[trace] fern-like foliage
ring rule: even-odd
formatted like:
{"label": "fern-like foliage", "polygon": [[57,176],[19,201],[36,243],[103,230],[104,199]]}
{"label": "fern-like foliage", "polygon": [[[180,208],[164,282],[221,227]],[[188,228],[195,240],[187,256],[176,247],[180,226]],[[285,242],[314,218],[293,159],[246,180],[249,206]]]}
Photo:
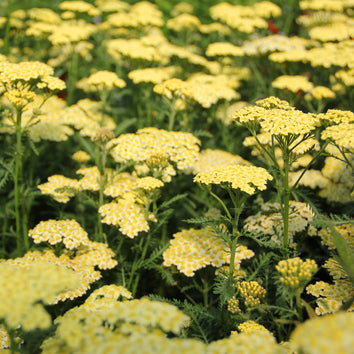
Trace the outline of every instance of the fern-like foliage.
{"label": "fern-like foliage", "polygon": [[0,159],[0,190],[5,187],[7,183],[13,176],[14,164],[14,160],[6,161],[2,159]]}
{"label": "fern-like foliage", "polygon": [[166,302],[171,304],[177,307],[187,315],[191,318],[191,322],[187,330],[188,332],[188,336],[196,338],[208,343],[213,336],[214,332],[217,327],[217,318],[212,310],[208,310],[207,308],[200,304],[193,304],[185,300],[182,301],[178,299],[170,299],[157,295],[152,294],[147,297],[151,300]]}

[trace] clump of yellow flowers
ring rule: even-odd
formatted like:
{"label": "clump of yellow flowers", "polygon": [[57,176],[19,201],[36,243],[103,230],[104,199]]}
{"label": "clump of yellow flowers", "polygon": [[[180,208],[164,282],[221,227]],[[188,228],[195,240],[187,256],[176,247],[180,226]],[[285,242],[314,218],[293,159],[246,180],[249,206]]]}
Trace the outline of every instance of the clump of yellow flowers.
{"label": "clump of yellow flowers", "polygon": [[281,284],[292,292],[300,290],[302,291],[304,287],[311,279],[313,275],[317,272],[318,268],[317,263],[313,260],[307,259],[304,261],[298,257],[280,261],[276,267],[276,269],[280,275],[279,279]]}

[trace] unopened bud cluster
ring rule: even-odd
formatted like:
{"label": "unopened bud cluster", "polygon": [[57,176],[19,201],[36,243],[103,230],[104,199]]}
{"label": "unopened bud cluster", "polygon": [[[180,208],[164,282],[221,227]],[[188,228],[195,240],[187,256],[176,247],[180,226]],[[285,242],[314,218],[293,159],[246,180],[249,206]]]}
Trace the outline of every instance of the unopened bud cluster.
{"label": "unopened bud cluster", "polygon": [[238,285],[238,289],[241,295],[244,299],[245,306],[247,307],[251,307],[255,306],[260,305],[261,301],[265,298],[266,292],[266,291],[258,282],[254,281],[243,281]]}
{"label": "unopened bud cluster", "polygon": [[316,272],[318,268],[314,260],[307,259],[304,261],[298,257],[280,261],[276,267],[276,269],[280,274],[280,282],[286,287],[292,290],[295,290],[301,288],[310,281],[312,277]]}

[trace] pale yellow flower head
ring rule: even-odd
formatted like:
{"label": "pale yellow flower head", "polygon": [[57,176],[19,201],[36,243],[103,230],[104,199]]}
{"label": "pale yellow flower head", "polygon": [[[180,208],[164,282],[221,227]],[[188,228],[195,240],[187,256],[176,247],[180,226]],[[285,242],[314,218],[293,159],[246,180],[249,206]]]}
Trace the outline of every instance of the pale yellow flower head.
{"label": "pale yellow flower head", "polygon": [[299,91],[308,92],[313,89],[314,85],[309,81],[307,77],[300,75],[284,75],[277,77],[272,83],[272,87],[283,90],[288,90],[294,93],[296,93]]}
{"label": "pale yellow flower head", "polygon": [[59,9],[62,10],[89,14],[91,16],[98,16],[101,14],[100,10],[91,4],[85,1],[79,0],[71,0],[69,1],[62,1],[59,5]]}
{"label": "pale yellow flower head", "polygon": [[98,71],[92,74],[88,78],[84,78],[78,81],[76,85],[77,87],[82,89],[86,92],[91,92],[107,90],[111,90],[115,88],[122,88],[126,86],[125,81],[119,78],[116,73],[105,70],[101,71]]}
{"label": "pale yellow flower head", "polygon": [[208,171],[198,173],[194,178],[194,182],[196,182],[207,185],[212,184],[224,184],[229,186],[234,189],[239,189],[244,192],[251,195],[255,193],[256,189],[261,190],[265,190],[267,181],[274,179],[264,168],[253,166],[228,165],[226,166],[218,167]]}
{"label": "pale yellow flower head", "polygon": [[354,327],[354,312],[341,312],[332,315],[322,316],[308,320],[303,323],[298,325],[294,331],[292,332],[290,342],[294,350],[311,354],[315,354],[320,353],[324,354],[341,353],[351,353],[354,345],[354,339],[352,334],[352,330]]}
{"label": "pale yellow flower head", "polygon": [[270,98],[256,102],[256,105],[252,106],[248,106],[235,112],[233,115],[235,121],[241,124],[251,124],[260,125],[262,133],[267,133],[273,135],[285,136],[290,135],[303,135],[312,132],[319,124],[319,119],[316,115],[308,113],[304,113],[289,106],[282,100]]}

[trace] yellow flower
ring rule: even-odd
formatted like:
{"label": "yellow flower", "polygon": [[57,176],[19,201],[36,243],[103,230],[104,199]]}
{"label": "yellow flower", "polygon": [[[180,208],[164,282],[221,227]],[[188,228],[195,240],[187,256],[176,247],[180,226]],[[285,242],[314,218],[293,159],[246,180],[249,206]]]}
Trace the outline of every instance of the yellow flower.
{"label": "yellow flower", "polygon": [[78,283],[78,277],[70,270],[62,266],[40,262],[32,262],[25,268],[18,267],[8,261],[3,261],[0,265],[0,317],[10,329],[16,329],[19,325],[26,331],[30,331],[37,328],[44,329],[50,327],[52,321],[50,316],[45,310],[42,304],[53,304],[56,296],[62,291],[74,288]]}
{"label": "yellow flower", "polygon": [[[250,232],[260,233],[271,236],[271,240],[279,244],[283,235],[283,223],[279,203],[272,203],[268,202],[262,204],[261,209],[257,214],[249,216],[245,220],[244,228]],[[290,246],[294,246],[292,239],[296,233],[306,229],[309,224],[314,218],[314,214],[308,204],[302,202],[290,201],[289,222],[289,226]]]}
{"label": "yellow flower", "polygon": [[279,89],[285,89],[289,90],[294,93],[296,93],[299,91],[308,92],[312,90],[314,86],[305,76],[297,75],[284,75],[277,77],[272,83],[272,87]]}
{"label": "yellow flower", "polygon": [[319,353],[323,354],[342,353],[351,353],[354,345],[354,339],[352,334],[352,330],[354,326],[354,312],[341,312],[336,314],[318,317],[318,318],[308,320],[303,323],[298,325],[291,335],[290,342],[294,350],[311,354],[315,354]]}
{"label": "yellow flower", "polygon": [[177,32],[184,30],[182,29],[191,28],[196,28],[200,25],[200,21],[199,18],[193,15],[186,13],[182,13],[184,14],[177,15],[176,17],[169,19],[166,23],[167,28],[171,29]]}
{"label": "yellow flower", "polygon": [[158,179],[153,177],[147,176],[148,177],[139,178],[137,181],[137,187],[145,190],[150,191],[154,189],[160,188],[164,186],[164,183]]}
{"label": "yellow flower", "polygon": [[72,159],[80,163],[84,163],[89,161],[91,159],[90,155],[86,152],[82,150],[79,150],[72,155]]}
{"label": "yellow flower", "polygon": [[207,48],[205,54],[208,56],[234,56],[238,57],[239,56],[243,56],[243,51],[241,47],[237,46],[234,45],[228,42],[213,42],[215,43],[210,43]]}
{"label": "yellow flower", "polygon": [[206,149],[201,151],[200,159],[196,165],[194,169],[193,173],[196,174],[200,172],[205,172],[224,165],[250,165],[249,162],[238,155],[234,155],[226,151],[209,149]]}
{"label": "yellow flower", "polygon": [[340,123],[340,124],[328,127],[323,131],[321,135],[322,139],[329,139],[335,144],[341,148],[348,150],[352,152],[354,151],[354,124],[350,123]]}
{"label": "yellow flower", "polygon": [[133,70],[129,72],[128,77],[136,84],[142,83],[146,82],[155,84],[159,84],[171,78],[179,69],[175,66],[167,66],[169,67],[157,68],[148,68]]}
{"label": "yellow flower", "polygon": [[245,306],[247,307],[251,307],[256,306],[260,304],[262,300],[264,300],[266,293],[266,291],[258,282],[254,281],[243,281],[239,283],[237,288],[244,300]]}
{"label": "yellow flower", "polygon": [[274,179],[264,168],[252,166],[230,165],[218,167],[208,171],[198,173],[194,178],[194,182],[202,183],[207,185],[212,184],[226,184],[235,189],[239,189],[244,192],[251,195],[255,193],[256,189],[261,190],[265,190],[267,181]]}
{"label": "yellow flower", "polygon": [[[129,161],[133,161],[139,164],[151,163],[151,158],[161,154],[163,152],[164,157],[161,161],[164,165],[161,171],[163,182],[169,182],[172,176],[176,174],[176,169],[182,172],[191,172],[200,156],[199,149],[200,140],[195,137],[191,133],[167,131],[166,130],[151,127],[138,130],[135,134],[123,134],[107,143],[107,147],[115,161],[119,163]],[[176,164],[175,168],[169,163],[165,163],[170,161]]]}
{"label": "yellow flower", "polygon": [[241,333],[250,333],[256,331],[268,331],[265,327],[251,320],[247,321],[246,321],[238,325],[238,329],[239,329]]}
{"label": "yellow flower", "polygon": [[86,92],[91,92],[107,90],[111,90],[115,88],[122,88],[126,86],[125,81],[119,78],[116,73],[105,70],[101,71],[98,71],[92,74],[88,78],[84,78],[78,81],[76,85],[77,87],[82,89]]}
{"label": "yellow flower", "polygon": [[69,1],[62,1],[59,5],[59,9],[62,10],[70,11],[89,14],[91,16],[99,16],[101,13],[96,7],[89,3],[85,1],[77,0],[73,0]]}
{"label": "yellow flower", "polygon": [[[319,118],[313,114],[307,113],[288,107],[284,101],[275,100],[271,97],[270,98],[262,101],[258,104],[257,101],[255,106],[248,106],[236,111],[233,115],[236,122],[247,125],[254,124],[259,124],[263,133],[268,133],[272,135],[284,136],[293,135],[304,135],[309,133],[315,129],[319,124]],[[264,108],[265,103],[268,107],[273,107],[273,101],[276,108]],[[277,108],[279,104],[285,108]]]}
{"label": "yellow flower", "polygon": [[81,245],[89,245],[89,240],[87,232],[81,227],[77,221],[73,220],[48,220],[46,221],[42,221],[33,228],[28,231],[28,236],[32,238],[35,243],[47,242],[52,245],[57,244],[62,242],[67,249],[72,249],[77,248]]}
{"label": "yellow flower", "polygon": [[[179,271],[189,277],[194,276],[196,271],[209,265],[220,268],[221,266],[230,262],[230,252],[227,245],[210,226],[199,230],[193,229],[183,230],[173,235],[169,248],[164,251],[163,256],[164,261],[162,265],[167,266],[175,265]],[[236,250],[234,267],[236,271],[240,269],[240,264],[243,259],[249,259],[255,254],[245,246],[239,246]]]}
{"label": "yellow flower", "polygon": [[298,257],[287,259],[287,260],[280,261],[276,267],[276,269],[280,274],[280,282],[287,288],[293,291],[298,289],[302,289],[311,279],[313,275],[317,272],[318,268],[316,262],[313,260],[307,259],[304,261]]}

